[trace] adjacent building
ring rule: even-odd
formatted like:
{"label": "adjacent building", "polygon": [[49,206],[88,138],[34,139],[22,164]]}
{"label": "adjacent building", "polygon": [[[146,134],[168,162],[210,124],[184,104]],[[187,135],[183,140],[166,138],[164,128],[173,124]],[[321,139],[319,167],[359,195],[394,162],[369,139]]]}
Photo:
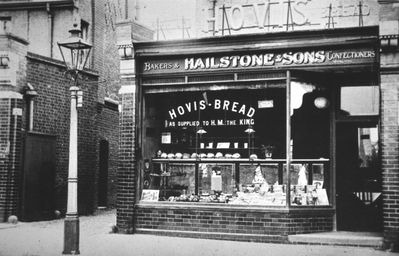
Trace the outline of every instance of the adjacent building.
{"label": "adjacent building", "polygon": [[116,173],[118,154],[118,115],[119,63],[115,35],[115,24],[120,12],[115,1],[68,1],[49,0],[47,1],[0,1],[0,175],[0,221],[7,221],[8,216],[16,215],[21,219],[27,221],[48,219],[56,217],[56,209],[64,215],[66,208],[69,134],[70,82],[64,75],[65,69],[57,43],[69,37],[69,30],[75,22],[81,29],[81,36],[93,45],[91,56],[79,82],[79,86],[83,91],[83,107],[79,109],[78,167],[79,171],[79,214],[89,214],[99,207],[116,207]]}

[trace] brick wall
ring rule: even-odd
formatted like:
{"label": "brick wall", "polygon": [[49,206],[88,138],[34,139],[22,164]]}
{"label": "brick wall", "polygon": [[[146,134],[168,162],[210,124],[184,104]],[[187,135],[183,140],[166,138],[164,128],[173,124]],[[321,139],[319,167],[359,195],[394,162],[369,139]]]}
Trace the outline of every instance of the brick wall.
{"label": "brick wall", "polygon": [[[22,116],[14,110],[22,110],[22,99],[11,97],[7,98],[0,97],[0,118],[2,121],[0,127],[0,222],[7,220],[8,216],[18,214],[18,205],[20,197],[20,181],[21,175],[20,171],[21,167],[20,161],[22,152],[21,143],[21,134]],[[6,92],[2,92],[2,96],[6,96]]]}
{"label": "brick wall", "polygon": [[181,236],[235,240],[268,242],[287,242],[287,235],[292,234],[332,231],[332,210],[320,211],[296,211],[290,212],[285,209],[270,209],[258,210],[246,208],[232,208],[227,206],[219,208],[202,206],[200,208],[187,205],[161,205],[156,206],[137,205],[134,217],[136,232],[141,233],[150,233]]}
{"label": "brick wall", "polygon": [[[104,42],[103,55],[103,71],[101,75],[101,80],[105,81],[104,85],[104,92],[105,96],[110,98],[114,100],[119,100],[118,92],[120,88],[119,69],[119,57],[118,50],[116,44],[116,26],[114,21],[110,20],[105,24]],[[110,11],[107,9],[103,11]],[[113,14],[107,14],[110,16]]]}
{"label": "brick wall", "polygon": [[107,193],[108,203],[108,207],[116,207],[116,196],[117,192],[116,190],[118,154],[119,140],[119,126],[118,124],[119,120],[118,105],[114,103],[108,103],[106,100],[105,104],[100,104],[99,109],[100,114],[99,127],[99,140],[105,140],[109,143],[108,168],[108,188]]}
{"label": "brick wall", "polygon": [[98,102],[103,103],[105,97],[109,97],[115,100],[118,100],[117,92],[119,89],[119,57],[117,52],[115,32],[115,21],[117,13],[115,5],[109,5],[110,0],[92,0],[90,1],[79,1],[79,13],[82,19],[90,23],[90,36],[93,46],[90,58],[91,58],[91,68],[99,72],[100,81],[98,91]]}
{"label": "brick wall", "polygon": [[[104,42],[105,27],[104,10],[105,0],[95,0],[97,1],[91,0],[92,16],[92,22],[91,27],[92,25],[93,34],[92,41],[94,46],[92,50],[92,55],[93,64],[92,68],[98,71],[101,78],[102,79],[104,71],[104,46],[105,40]],[[98,92],[98,102],[103,102],[105,95],[105,84],[100,82]],[[117,70],[114,71],[117,72]]]}
{"label": "brick wall", "polygon": [[290,221],[288,225],[289,227],[289,234],[300,234],[331,231],[333,230],[333,210],[304,210],[306,211],[300,210],[291,210],[289,214],[289,219]]}
{"label": "brick wall", "polygon": [[27,42],[10,34],[0,36],[0,51],[6,51],[10,60],[9,65],[9,69],[0,69],[0,76],[2,81],[0,83],[0,222],[6,221],[9,215],[14,215],[18,214],[19,201],[21,197],[20,190],[21,173],[22,141],[22,127],[23,101],[22,96],[19,92],[26,83],[25,75],[26,73],[26,60]]}
{"label": "brick wall", "polygon": [[6,213],[6,199],[7,185],[8,163],[8,156],[7,158],[8,148],[9,134],[8,129],[9,127],[5,120],[8,120],[10,115],[9,112],[9,99],[0,99],[0,119],[5,121],[1,123],[0,130],[0,143],[1,147],[0,162],[0,221],[4,221]]}
{"label": "brick wall", "polygon": [[[34,86],[39,95],[35,98],[33,131],[56,136],[56,180],[55,189],[56,207],[64,213],[66,209],[67,181],[68,172],[70,103],[69,81],[64,78],[64,74],[65,68],[58,62],[38,55],[30,54],[28,56],[27,80]],[[86,73],[80,81],[81,87],[83,91],[84,99],[83,107],[78,109],[78,174],[79,182],[78,193],[79,213],[86,214],[93,212],[95,205],[95,177],[98,166],[98,145],[97,141],[98,135],[97,106],[97,82],[98,78],[96,74],[90,74]]]}
{"label": "brick wall", "polygon": [[[382,180],[383,208],[383,217],[384,239],[385,247],[399,252],[399,126],[399,65],[398,61],[399,55],[399,48],[395,47],[386,47],[386,43],[382,39],[381,44],[382,50],[380,54],[380,75],[381,97],[381,146]],[[399,6],[393,1],[378,1],[380,8],[380,13],[379,18],[380,22],[379,27],[380,36],[399,35]]]}

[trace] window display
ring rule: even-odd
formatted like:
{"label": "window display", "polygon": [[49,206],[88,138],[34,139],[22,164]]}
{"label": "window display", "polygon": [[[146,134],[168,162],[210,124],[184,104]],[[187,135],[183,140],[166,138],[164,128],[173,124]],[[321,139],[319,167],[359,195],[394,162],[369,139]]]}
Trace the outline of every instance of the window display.
{"label": "window display", "polygon": [[327,194],[327,190],[322,186],[325,185],[324,178],[324,164],[293,164],[291,167],[291,205],[303,206],[324,205],[329,205]]}
{"label": "window display", "polygon": [[161,163],[159,164],[154,164],[153,170],[150,174],[151,178],[151,184],[150,188],[160,190],[160,194],[159,196],[160,200],[166,200],[170,199],[174,197],[196,194],[195,189],[195,165],[191,164],[184,164],[180,163],[170,164]]}
{"label": "window display", "polygon": [[[217,163],[213,160],[203,161],[197,161],[193,159],[185,159],[193,163],[177,163],[175,159],[154,159],[153,170],[151,174],[151,185],[149,189],[159,191],[159,201],[184,202],[223,203],[237,205],[286,206],[287,179],[286,166],[283,159],[270,160],[271,164],[263,162],[268,160],[252,160],[252,161],[241,159],[241,163]],[[324,174],[327,160],[313,160],[313,164],[308,159],[306,164],[292,164],[290,177],[291,183],[291,206],[306,206],[329,205]]]}
{"label": "window display", "polygon": [[232,200],[232,204],[266,205],[280,205],[285,206],[286,202],[285,185],[279,183],[279,175],[282,170],[280,169],[278,164],[240,164],[240,181],[239,190],[237,193],[237,197]]}

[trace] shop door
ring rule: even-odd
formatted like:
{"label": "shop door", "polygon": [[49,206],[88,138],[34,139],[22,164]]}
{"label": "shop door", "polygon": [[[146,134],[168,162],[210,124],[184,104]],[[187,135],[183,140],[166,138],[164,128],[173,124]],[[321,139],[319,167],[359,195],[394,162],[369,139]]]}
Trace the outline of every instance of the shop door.
{"label": "shop door", "polygon": [[382,224],[382,213],[381,176],[381,170],[379,166],[378,147],[378,131],[377,124],[373,123],[346,123],[337,125],[337,159],[336,180],[337,202],[336,200],[337,214],[337,229],[351,231],[380,231]]}

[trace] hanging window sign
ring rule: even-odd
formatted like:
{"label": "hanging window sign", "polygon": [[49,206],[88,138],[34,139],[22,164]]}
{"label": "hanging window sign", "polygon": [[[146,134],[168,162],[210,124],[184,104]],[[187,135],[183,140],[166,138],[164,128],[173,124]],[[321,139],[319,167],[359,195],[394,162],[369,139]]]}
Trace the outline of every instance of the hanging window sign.
{"label": "hanging window sign", "polygon": [[283,67],[298,66],[317,66],[330,65],[359,64],[374,63],[376,60],[376,52],[372,49],[357,49],[355,50],[334,50],[328,51],[324,50],[304,51],[290,51],[278,53],[262,53],[238,55],[234,55],[198,57],[187,57],[183,59],[169,60],[166,62],[162,60],[153,60],[145,61],[142,66],[142,73],[155,73],[174,72],[197,71],[203,71],[237,69],[247,69]]}

